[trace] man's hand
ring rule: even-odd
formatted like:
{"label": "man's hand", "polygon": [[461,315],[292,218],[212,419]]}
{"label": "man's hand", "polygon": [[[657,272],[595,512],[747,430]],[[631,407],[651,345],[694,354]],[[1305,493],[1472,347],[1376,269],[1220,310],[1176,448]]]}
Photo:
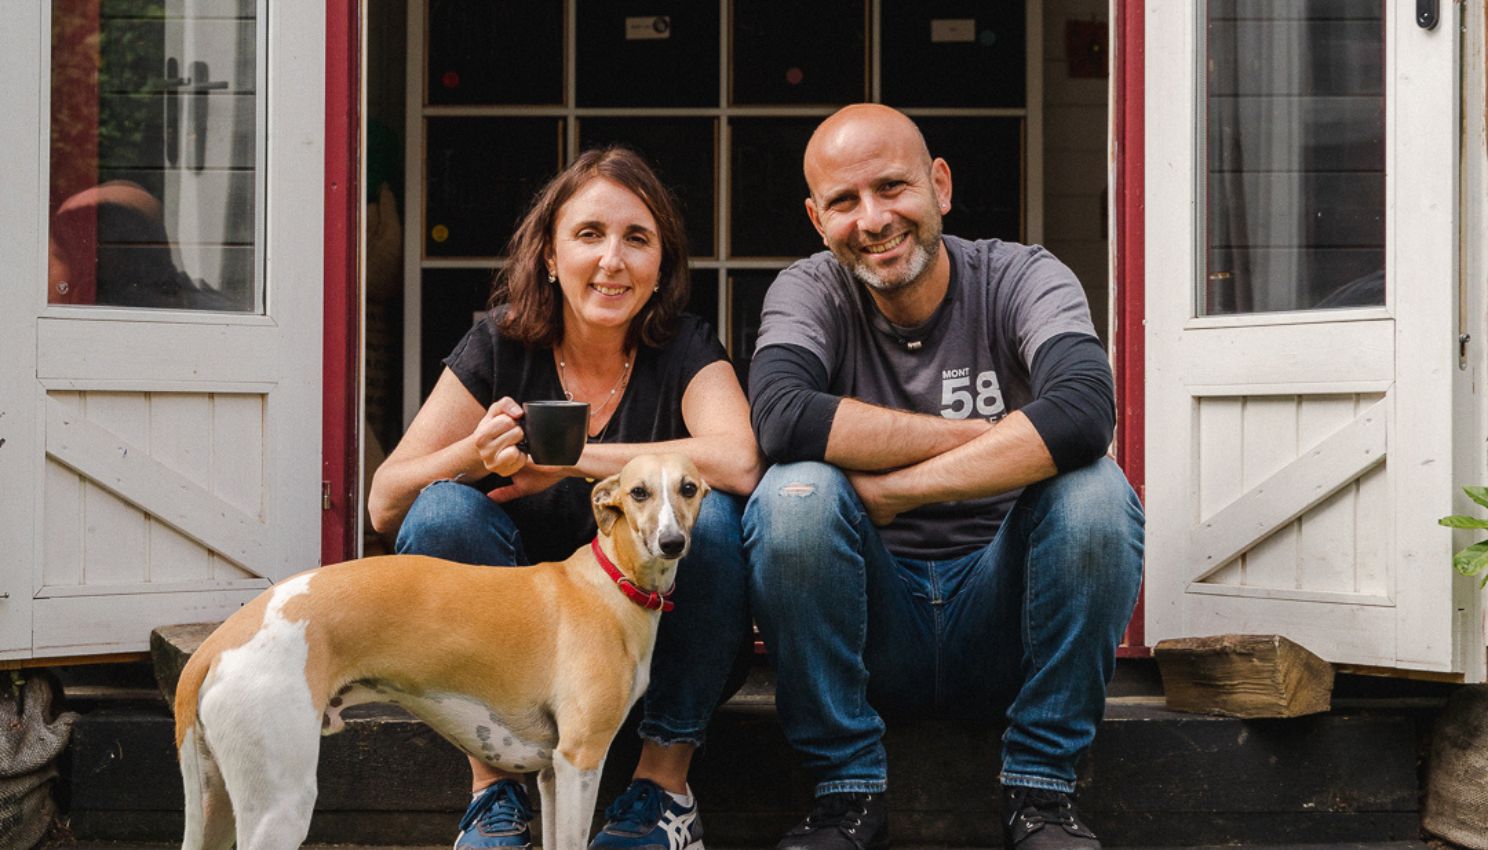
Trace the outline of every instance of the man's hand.
{"label": "man's hand", "polygon": [[885,485],[889,483],[889,477],[893,473],[875,473],[843,470],[858,495],[875,526],[887,526],[903,511],[909,509],[911,505],[896,504],[889,494],[889,490]]}
{"label": "man's hand", "polygon": [[935,415],[915,413],[876,406],[849,397],[843,399],[836,412],[823,460],[840,468],[870,471],[881,471],[899,468],[922,462],[965,445],[992,429],[991,423],[980,419],[950,420]]}
{"label": "man's hand", "polygon": [[1014,411],[985,433],[966,444],[921,462],[883,473],[844,470],[875,525],[885,525],[900,514],[922,505],[997,495],[1054,476],[1058,471],[1036,429],[1020,411]]}

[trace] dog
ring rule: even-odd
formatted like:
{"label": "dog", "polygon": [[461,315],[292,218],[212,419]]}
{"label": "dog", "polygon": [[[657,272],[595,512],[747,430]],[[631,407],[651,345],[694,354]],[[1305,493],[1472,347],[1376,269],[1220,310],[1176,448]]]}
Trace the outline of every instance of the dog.
{"label": "dog", "polygon": [[316,796],[317,737],[342,730],[344,708],[364,702],[399,704],[469,755],[508,772],[537,771],[545,847],[572,850],[586,847],[603,763],[616,731],[646,687],[660,617],[708,487],[686,456],[640,455],[594,487],[591,500],[599,534],[566,560],[522,568],[468,566],[421,556],[380,556],[327,566],[283,580],[233,614],[193,654],[180,677],[175,704],[176,740],[185,791],[185,850],[274,850],[298,847],[307,835]]}

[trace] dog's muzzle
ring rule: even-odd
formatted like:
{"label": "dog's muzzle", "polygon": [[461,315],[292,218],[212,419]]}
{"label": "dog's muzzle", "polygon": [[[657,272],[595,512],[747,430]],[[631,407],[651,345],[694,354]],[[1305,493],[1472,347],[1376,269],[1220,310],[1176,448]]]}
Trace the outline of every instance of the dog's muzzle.
{"label": "dog's muzzle", "polygon": [[687,547],[687,536],[678,529],[666,529],[658,534],[658,547],[663,555],[668,558],[675,558],[680,556]]}

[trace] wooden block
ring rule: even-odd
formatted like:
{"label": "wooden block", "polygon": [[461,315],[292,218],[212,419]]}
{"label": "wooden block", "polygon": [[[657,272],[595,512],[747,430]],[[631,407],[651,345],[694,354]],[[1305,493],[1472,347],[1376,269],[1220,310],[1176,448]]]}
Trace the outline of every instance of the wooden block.
{"label": "wooden block", "polygon": [[200,623],[157,627],[152,631],[150,641],[150,655],[156,680],[168,704],[173,706],[177,680],[190,657],[220,623]]}
{"label": "wooden block", "polygon": [[1331,665],[1301,646],[1280,635],[1223,635],[1207,637],[1163,640],[1153,649],[1163,680],[1168,709],[1245,718],[1287,718],[1329,711],[1334,675]]}

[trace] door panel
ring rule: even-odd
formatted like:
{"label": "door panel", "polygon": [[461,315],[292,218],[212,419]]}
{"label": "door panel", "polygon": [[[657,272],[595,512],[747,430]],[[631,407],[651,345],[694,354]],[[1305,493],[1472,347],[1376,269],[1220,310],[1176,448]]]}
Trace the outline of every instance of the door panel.
{"label": "door panel", "polygon": [[1147,641],[1231,632],[1284,634],[1332,662],[1482,675],[1481,664],[1470,670],[1455,638],[1450,536],[1439,533],[1435,519],[1452,511],[1452,382],[1455,369],[1456,50],[1455,19],[1430,32],[1413,25],[1414,3],[1353,4],[1326,12],[1314,4],[1259,3],[1242,14],[1227,0],[1193,4],[1158,0],[1147,5],[1147,444],[1164,448],[1148,455]]}
{"label": "door panel", "polygon": [[305,83],[325,75],[324,10],[315,4],[276,4],[269,19],[265,0],[169,0],[145,4],[101,0],[51,0],[0,33],[0,62],[11,72],[0,89],[0,110],[34,118],[31,143],[14,149],[37,166],[0,176],[0,223],[32,240],[18,252],[8,236],[0,269],[0,354],[0,474],[20,488],[20,509],[0,518],[0,546],[19,555],[0,567],[0,652],[0,660],[144,650],[155,625],[220,620],[273,581],[314,566],[319,552],[320,374],[323,255],[323,88]]}

